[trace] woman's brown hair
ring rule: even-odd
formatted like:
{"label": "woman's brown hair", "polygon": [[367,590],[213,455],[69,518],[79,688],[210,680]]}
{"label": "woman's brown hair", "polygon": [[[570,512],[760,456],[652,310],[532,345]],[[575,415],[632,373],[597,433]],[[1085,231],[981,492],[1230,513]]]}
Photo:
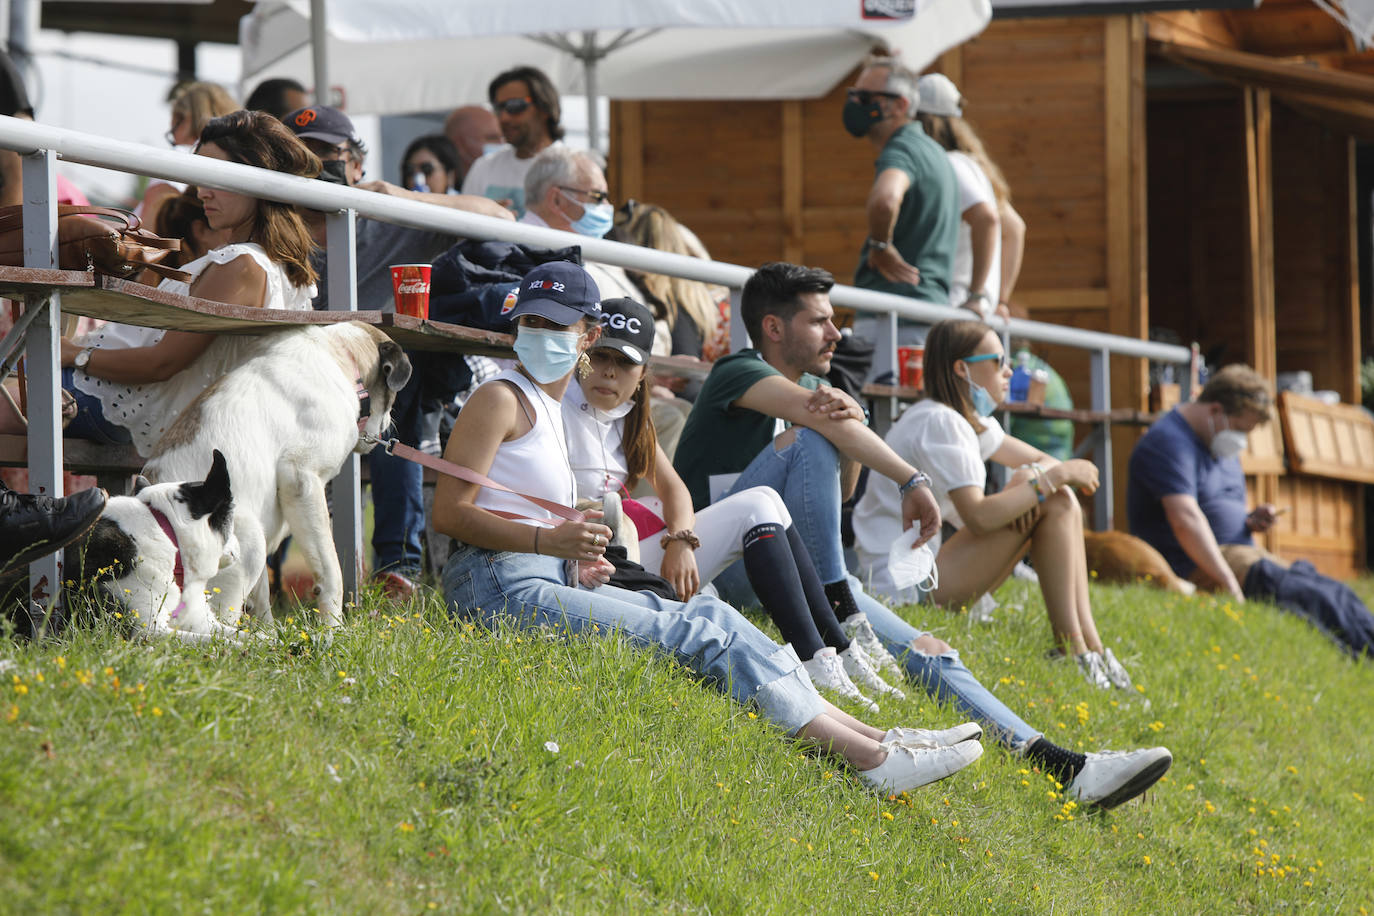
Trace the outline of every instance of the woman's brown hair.
{"label": "woman's brown hair", "polygon": [[[306,177],[314,177],[320,173],[320,161],[291,131],[275,118],[262,112],[240,110],[211,120],[201,132],[197,149],[211,142],[223,150],[229,160],[274,171]],[[317,275],[309,260],[315,245],[300,215],[293,205],[259,198],[250,239],[262,246],[272,262],[281,263],[291,283],[298,288],[315,282]]]}
{"label": "woman's brown hair", "polygon": [[[718,311],[708,285],[700,282],[661,274],[627,270],[629,276],[650,301],[650,305],[659,307],[670,328],[674,326],[684,312],[696,326],[703,340],[710,340],[714,334]],[[624,206],[617,214],[616,223],[609,234],[610,239],[670,253],[701,257],[706,256],[694,248],[680,223],[665,209],[656,205],[634,202],[633,206]]]}
{"label": "woman's brown hair", "polygon": [[1002,172],[990,157],[984,145],[970,124],[962,118],[924,113],[919,113],[917,117],[928,135],[947,150],[965,153],[977,163],[988,178],[999,206],[1010,202],[1010,188]]}
{"label": "woman's brown hair", "polygon": [[188,82],[175,87],[170,94],[173,114],[185,117],[192,132],[198,135],[211,120],[232,113],[241,107],[223,87],[211,82]]}
{"label": "woman's brown hair", "polygon": [[654,465],[657,452],[657,439],[651,416],[649,382],[649,373],[645,371],[632,397],[634,405],[626,416],[622,442],[622,447],[625,453],[628,472],[625,489],[630,492],[650,471]]}
{"label": "woman's brown hair", "polygon": [[979,434],[984,430],[981,419],[973,408],[968,379],[960,378],[954,371],[954,362],[972,356],[992,328],[978,320],[950,319],[938,323],[932,327],[926,339],[924,354],[924,384],[927,395],[959,412]]}

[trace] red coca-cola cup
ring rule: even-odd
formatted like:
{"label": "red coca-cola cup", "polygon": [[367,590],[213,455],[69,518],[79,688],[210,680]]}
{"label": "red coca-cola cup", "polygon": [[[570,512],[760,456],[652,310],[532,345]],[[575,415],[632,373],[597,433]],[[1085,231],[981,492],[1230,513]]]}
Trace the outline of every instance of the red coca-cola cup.
{"label": "red coca-cola cup", "polygon": [[428,318],[431,277],[431,264],[402,264],[389,266],[392,278],[396,313],[423,319]]}
{"label": "red coca-cola cup", "polygon": [[897,350],[898,362],[899,384],[904,387],[919,389],[923,388],[923,368],[924,346],[899,346]]}

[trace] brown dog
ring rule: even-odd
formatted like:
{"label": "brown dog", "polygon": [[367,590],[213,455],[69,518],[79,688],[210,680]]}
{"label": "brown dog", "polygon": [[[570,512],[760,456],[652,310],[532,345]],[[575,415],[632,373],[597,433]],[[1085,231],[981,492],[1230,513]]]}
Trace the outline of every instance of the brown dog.
{"label": "brown dog", "polygon": [[1127,533],[1116,531],[1097,532],[1084,531],[1084,543],[1087,568],[1097,574],[1098,581],[1127,584],[1149,577],[1150,581],[1162,588],[1191,596],[1197,588],[1194,584],[1178,577],[1161,554],[1146,542]]}

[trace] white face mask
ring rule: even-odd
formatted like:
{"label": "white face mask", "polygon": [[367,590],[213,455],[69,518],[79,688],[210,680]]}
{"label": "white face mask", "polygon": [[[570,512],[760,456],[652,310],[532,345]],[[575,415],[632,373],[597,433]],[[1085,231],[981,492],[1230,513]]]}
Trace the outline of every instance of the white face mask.
{"label": "white face mask", "polygon": [[919,527],[914,525],[894,541],[889,552],[888,569],[894,585],[900,590],[919,588],[927,592],[938,590],[938,572],[935,555],[927,543],[913,549],[913,545],[919,536]]}
{"label": "white face mask", "polygon": [[1237,456],[1247,448],[1248,438],[1246,433],[1234,430],[1229,428],[1229,419],[1227,422],[1228,428],[1217,431],[1209,414],[1209,425],[1213,430],[1210,448],[1212,455],[1220,460]]}

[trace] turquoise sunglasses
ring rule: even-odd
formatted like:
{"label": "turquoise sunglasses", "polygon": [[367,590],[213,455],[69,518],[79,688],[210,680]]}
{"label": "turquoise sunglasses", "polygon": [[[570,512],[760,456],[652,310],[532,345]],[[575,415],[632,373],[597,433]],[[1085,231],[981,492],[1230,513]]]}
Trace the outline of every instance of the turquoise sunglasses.
{"label": "turquoise sunglasses", "polygon": [[962,359],[966,363],[971,363],[992,360],[998,360],[998,370],[1007,368],[1009,361],[1005,353],[989,353],[965,357]]}

